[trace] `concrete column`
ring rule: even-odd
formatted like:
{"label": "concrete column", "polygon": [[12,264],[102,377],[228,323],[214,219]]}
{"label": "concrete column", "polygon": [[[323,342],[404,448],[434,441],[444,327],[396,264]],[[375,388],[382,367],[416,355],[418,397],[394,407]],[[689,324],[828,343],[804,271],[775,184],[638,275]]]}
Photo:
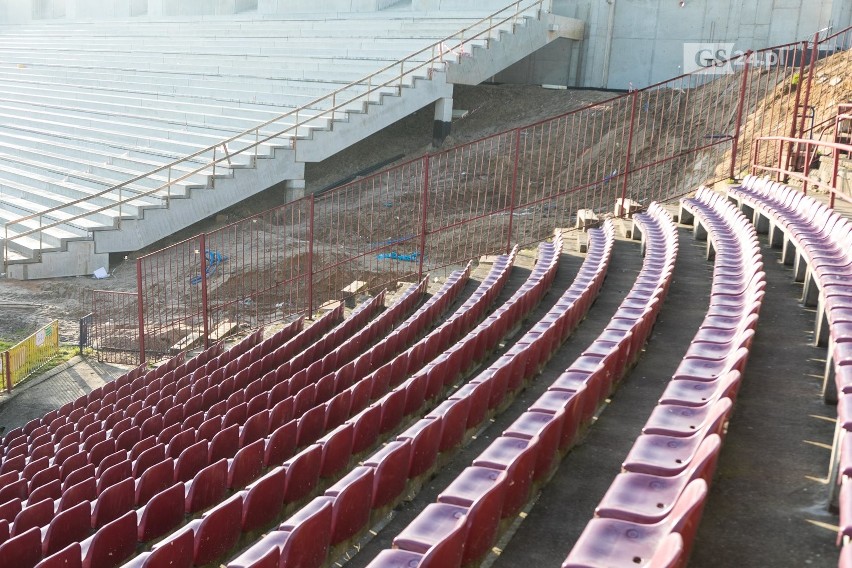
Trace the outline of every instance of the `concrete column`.
{"label": "concrete column", "polygon": [[444,97],[437,100],[435,104],[435,115],[433,127],[433,147],[439,147],[450,133],[451,129],[453,102],[452,97]]}

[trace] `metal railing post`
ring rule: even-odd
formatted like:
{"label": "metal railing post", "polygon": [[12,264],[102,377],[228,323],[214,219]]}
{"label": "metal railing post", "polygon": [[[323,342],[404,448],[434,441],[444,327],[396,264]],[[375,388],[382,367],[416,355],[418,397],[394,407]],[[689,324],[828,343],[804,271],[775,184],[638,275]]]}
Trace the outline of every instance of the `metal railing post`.
{"label": "metal railing post", "polygon": [[816,62],[819,56],[819,31],[814,36],[807,76],[807,82],[805,86],[805,92],[801,107],[803,111],[801,114],[798,132],[798,138],[804,138],[806,119],[806,112],[809,105]]}
{"label": "metal railing post", "polygon": [[757,164],[759,157],[759,146],[760,140],[759,138],[755,138],[752,143],[751,175],[757,175]]}
{"label": "metal railing post", "polygon": [[754,52],[750,50],[745,55],[745,61],[736,117],[735,130],[732,143],[732,154],[729,175],[729,179],[735,179],[736,167],[738,158],[739,142],[741,132],[744,109],[747,90],[750,64]]}
{"label": "metal railing post", "polygon": [[207,276],[207,272],[206,237],[206,233],[201,233],[199,246],[201,257],[201,288],[202,310],[202,320],[204,339],[203,337],[204,349],[209,349],[209,329],[208,318],[209,314]]}
{"label": "metal railing post", "polygon": [[142,259],[140,258],[136,260],[137,276],[137,297],[139,336],[139,348],[140,364],[146,363],[145,340],[144,303],[142,276]]}
{"label": "metal railing post", "polygon": [[170,207],[171,196],[172,176],[172,168],[173,167],[169,166],[168,170],[168,174],[167,197],[167,207]]}
{"label": "metal railing post", "polygon": [[621,198],[619,206],[619,213],[618,217],[624,217],[626,212],[625,202],[630,174],[631,161],[631,157],[635,125],[635,120],[639,91],[633,91],[632,96],[631,111],[625,160],[624,178],[622,186]]}
{"label": "metal railing post", "polygon": [[218,145],[213,147],[212,171],[211,182],[211,188],[215,188],[215,183],[217,155],[217,151]]}
{"label": "metal railing post", "polygon": [[314,222],[315,214],[315,195],[311,194],[309,200],[309,216],[308,239],[308,269],[307,267],[308,281],[307,283],[308,289],[307,310],[306,319],[313,320],[314,293],[313,284],[314,274],[314,270],[313,266],[314,262],[315,245],[314,240],[314,230],[315,226]]}
{"label": "metal railing post", "polygon": [[[794,138],[796,137],[798,113],[801,99],[802,83],[804,79],[805,67],[805,58],[808,51],[808,42],[804,40],[801,44],[801,51],[798,75],[798,82],[796,85],[796,92],[789,134],[789,137]],[[789,170],[793,152],[793,143],[789,142],[787,150],[786,170]],[[778,181],[782,181],[782,177],[779,171],[778,176]],[[784,143],[780,144],[783,153]]]}
{"label": "metal railing post", "polygon": [[5,373],[5,386],[7,393],[11,393],[12,389],[11,364],[10,366],[10,355],[8,349],[2,353],[4,360],[3,364]]}
{"label": "metal railing post", "polygon": [[423,159],[423,184],[421,200],[421,226],[419,248],[418,281],[422,280],[425,257],[426,240],[428,227],[428,198],[430,178],[430,156],[427,154]]}
{"label": "metal railing post", "polygon": [[507,235],[506,254],[509,254],[511,250],[512,237],[514,228],[514,220],[518,175],[519,168],[521,128],[517,128],[515,131],[513,167],[511,188],[509,206],[509,219]]}
{"label": "metal railing post", "polygon": [[833,152],[833,158],[831,182],[830,203],[830,208],[834,209],[835,205],[835,201],[837,189],[837,183],[839,172],[839,160],[840,150],[834,147]]}

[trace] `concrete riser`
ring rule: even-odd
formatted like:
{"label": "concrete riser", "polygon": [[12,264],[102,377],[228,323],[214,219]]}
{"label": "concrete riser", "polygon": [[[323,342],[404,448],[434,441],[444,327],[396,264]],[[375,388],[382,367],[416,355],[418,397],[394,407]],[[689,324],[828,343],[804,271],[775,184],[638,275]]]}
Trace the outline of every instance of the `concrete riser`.
{"label": "concrete riser", "polygon": [[[201,221],[266,189],[283,182],[289,182],[285,201],[303,197],[304,162],[319,162],[352,145],[406,116],[440,99],[452,97],[452,81],[474,85],[557,37],[547,30],[548,22],[530,18],[519,18],[514,34],[502,33],[487,49],[479,48],[446,70],[434,69],[431,78],[408,76],[401,89],[387,88],[384,95],[376,94],[369,105],[356,103],[357,111],[343,113],[333,122],[318,120],[325,128],[301,131],[294,151],[285,139],[263,147],[259,158],[253,162],[248,156],[237,158],[238,167],[232,169],[222,168],[214,182],[190,190],[186,198],[172,198],[167,207],[142,208],[140,218],[123,218],[119,230],[106,228],[92,232],[92,241],[63,241],[68,250],[43,254],[43,263],[10,264],[8,274],[12,278],[37,278],[89,274],[100,266],[107,266],[109,253],[133,251],[153,244],[194,223]],[[123,145],[127,149],[150,146],[178,153],[189,152],[192,148],[176,140],[183,139],[201,142],[210,132],[199,131],[197,135],[185,131],[159,131],[133,119],[119,118],[117,132],[101,129],[89,136],[102,142],[67,139],[74,148],[73,153],[85,159],[85,148],[117,154]],[[33,113],[44,120],[54,113],[65,115],[64,123],[53,123],[56,131],[72,134],[90,125],[96,128],[100,125],[72,106],[67,110],[44,108]],[[14,120],[5,125],[7,134],[0,133],[0,153],[3,140],[15,141],[15,135],[27,136],[25,129],[16,129]],[[133,154],[143,154],[131,151],[130,156],[111,159],[113,163],[132,168],[140,167],[131,159]],[[161,116],[174,116],[176,109],[165,106]],[[109,168],[96,168],[98,172],[106,176],[112,175]],[[17,97],[26,100],[24,87]],[[427,75],[425,68],[417,75]],[[97,105],[92,100],[86,106]],[[85,91],[80,98],[86,100]]]}

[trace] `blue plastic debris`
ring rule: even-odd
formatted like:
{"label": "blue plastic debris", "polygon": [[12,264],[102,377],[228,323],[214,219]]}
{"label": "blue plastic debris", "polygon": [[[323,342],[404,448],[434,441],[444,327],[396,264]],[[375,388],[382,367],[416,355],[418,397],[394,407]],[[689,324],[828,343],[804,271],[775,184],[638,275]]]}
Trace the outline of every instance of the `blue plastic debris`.
{"label": "blue plastic debris", "polygon": [[[223,255],[217,251],[206,251],[205,255],[207,260],[206,277],[209,278],[215,273],[219,265],[228,260],[228,257]],[[190,284],[197,285],[203,281],[201,275],[195,275],[190,280]]]}
{"label": "blue plastic debris", "polygon": [[408,262],[415,262],[419,259],[420,253],[416,251],[408,254],[400,254],[395,251],[388,253],[379,253],[376,258],[380,260],[386,259],[397,260]]}

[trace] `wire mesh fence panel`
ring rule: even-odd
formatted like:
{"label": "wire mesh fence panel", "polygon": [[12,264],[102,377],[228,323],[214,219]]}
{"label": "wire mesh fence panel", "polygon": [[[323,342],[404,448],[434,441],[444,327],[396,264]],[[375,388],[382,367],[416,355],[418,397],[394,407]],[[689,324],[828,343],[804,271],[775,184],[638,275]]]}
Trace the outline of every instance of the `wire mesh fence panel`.
{"label": "wire mesh fence panel", "polygon": [[366,290],[376,291],[398,280],[410,279],[418,273],[420,262],[420,243],[424,178],[424,161],[416,159],[316,196],[313,201],[313,219],[312,306],[315,308],[330,300],[338,300]]}
{"label": "wire mesh fence panel", "polygon": [[90,318],[88,342],[98,361],[114,363],[137,365],[140,363],[139,322],[138,297],[137,293],[97,290],[92,291],[92,311]]}
{"label": "wire mesh fence panel", "polygon": [[207,309],[209,342],[219,340],[240,326],[254,328],[304,314],[307,308],[307,287],[310,247],[310,199],[301,199],[237,222],[205,235],[204,241],[207,279],[205,292]]}
{"label": "wire mesh fence panel", "polygon": [[834,34],[820,40],[817,46],[817,56],[810,79],[810,89],[807,104],[808,108],[804,109],[804,120],[803,137],[828,140],[833,139],[835,119],[838,104],[849,102],[845,95],[849,90],[850,82],[852,82],[849,71],[852,66],[852,30],[847,29]]}
{"label": "wire mesh fence panel", "polygon": [[761,136],[774,135],[790,135],[795,125],[795,111],[800,88],[807,69],[805,64],[809,56],[806,43],[793,43],[756,51],[748,60],[748,78],[744,95],[742,121],[740,125],[740,134],[734,172],[737,177],[746,172],[750,162],[750,151],[753,140]]}
{"label": "wire mesh fence panel", "polygon": [[425,265],[430,271],[464,262],[468,259],[505,250],[508,246],[511,221],[511,206],[516,177],[517,131],[509,131],[441,152],[429,158],[429,184],[425,201],[427,209],[425,248]]}
{"label": "wire mesh fence panel", "polygon": [[[828,136],[852,58],[852,31],[852,27],[838,33],[742,54],[720,64],[538,122],[403,163],[329,191],[299,200],[138,259],[138,327],[145,329],[138,349],[159,356],[218,338],[239,326],[252,328],[313,311],[326,302],[378,290],[398,280],[411,280],[426,271],[451,270],[478,256],[500,252],[517,243],[528,245],[551,237],[554,228],[574,228],[580,209],[599,214],[620,214],[619,199],[626,198],[646,207],[651,201],[671,201],[705,184],[748,173],[754,141],[761,136]],[[819,156],[806,156],[799,145],[788,141],[760,145],[756,165],[810,166]]]}
{"label": "wire mesh fence panel", "polygon": [[203,344],[204,334],[204,316],[202,304],[202,286],[204,270],[202,260],[202,237],[196,236],[165,248],[157,252],[141,257],[137,261],[140,299],[141,303],[140,314],[144,324],[143,350],[146,357],[165,356]]}

